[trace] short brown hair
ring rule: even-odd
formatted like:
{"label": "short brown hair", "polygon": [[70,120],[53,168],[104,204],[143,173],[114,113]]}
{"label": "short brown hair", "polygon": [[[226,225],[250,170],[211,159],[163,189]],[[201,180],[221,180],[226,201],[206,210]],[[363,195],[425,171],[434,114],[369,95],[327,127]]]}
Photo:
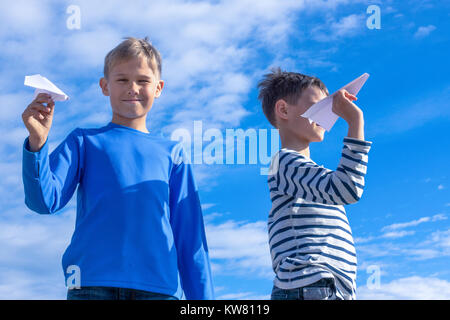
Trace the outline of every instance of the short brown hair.
{"label": "short brown hair", "polygon": [[[153,72],[157,73],[160,78],[162,69],[161,65],[162,61],[161,56],[158,50],[149,42],[148,37],[146,37],[143,39],[139,39],[132,37],[126,37],[124,41],[123,41],[106,55],[104,63],[104,77],[108,78],[110,70],[115,63],[120,60],[126,60],[135,57],[141,57],[143,56],[147,58],[148,65],[152,68]],[[154,69],[156,66],[156,70]]]}
{"label": "short brown hair", "polygon": [[271,73],[266,74],[263,79],[258,83],[259,93],[258,98],[261,102],[263,111],[269,122],[275,127],[277,128],[274,109],[276,103],[279,99],[283,99],[290,104],[295,104],[301,96],[302,92],[307,88],[311,86],[315,86],[324,92],[327,96],[329,95],[328,90],[322,81],[318,78],[298,73],[282,71],[279,67],[271,69]]}

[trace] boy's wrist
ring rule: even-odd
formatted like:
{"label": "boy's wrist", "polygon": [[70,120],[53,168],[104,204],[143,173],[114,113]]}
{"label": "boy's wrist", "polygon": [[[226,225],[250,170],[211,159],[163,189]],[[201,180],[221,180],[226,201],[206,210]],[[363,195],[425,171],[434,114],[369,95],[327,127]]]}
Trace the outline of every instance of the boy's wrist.
{"label": "boy's wrist", "polygon": [[31,136],[29,136],[28,140],[28,144],[31,152],[38,152],[46,142],[46,139],[38,138]]}
{"label": "boy's wrist", "polygon": [[348,131],[348,135],[347,135],[349,138],[353,138],[361,140],[364,140],[364,119],[362,114],[357,117],[356,117],[351,121],[348,122],[348,127],[349,125]]}
{"label": "boy's wrist", "polygon": [[353,113],[347,120],[347,124],[348,122],[349,126],[354,125],[359,125],[359,124],[364,122],[364,116],[362,111],[358,110],[358,112]]}

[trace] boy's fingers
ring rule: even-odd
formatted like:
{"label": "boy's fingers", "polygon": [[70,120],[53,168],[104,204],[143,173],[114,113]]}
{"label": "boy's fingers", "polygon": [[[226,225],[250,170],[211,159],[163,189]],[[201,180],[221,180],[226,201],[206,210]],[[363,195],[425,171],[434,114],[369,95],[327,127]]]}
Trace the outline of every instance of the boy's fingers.
{"label": "boy's fingers", "polygon": [[345,92],[345,96],[350,99],[353,100],[357,100],[357,97],[351,94],[346,91]]}
{"label": "boy's fingers", "polygon": [[343,91],[344,90],[340,90],[334,95],[333,99],[339,99],[343,97],[345,97],[345,95]]}
{"label": "boy's fingers", "polygon": [[47,106],[48,112],[52,114],[54,111],[55,102],[51,99],[47,104]]}
{"label": "boy's fingers", "polygon": [[50,107],[54,106],[55,103],[51,96],[47,94],[39,94],[30,104],[29,106],[42,105],[45,103]]}
{"label": "boy's fingers", "polygon": [[45,116],[41,113],[37,111],[35,111],[34,114],[35,118],[39,119],[40,120],[44,120],[45,118]]}
{"label": "boy's fingers", "polygon": [[41,103],[50,103],[48,102],[52,101],[51,96],[49,94],[41,93],[34,99],[33,103],[34,102]]}
{"label": "boy's fingers", "polygon": [[29,107],[32,107],[30,108],[39,112],[41,112],[50,113],[51,112],[51,108],[49,106],[45,106],[41,104],[33,104]]}
{"label": "boy's fingers", "polygon": [[53,109],[55,105],[55,103],[53,99],[50,99],[50,100],[47,106],[51,109],[53,110]]}
{"label": "boy's fingers", "polygon": [[40,111],[34,110],[30,110],[30,115],[34,118],[38,120],[44,120],[45,118],[46,117],[39,112]]}

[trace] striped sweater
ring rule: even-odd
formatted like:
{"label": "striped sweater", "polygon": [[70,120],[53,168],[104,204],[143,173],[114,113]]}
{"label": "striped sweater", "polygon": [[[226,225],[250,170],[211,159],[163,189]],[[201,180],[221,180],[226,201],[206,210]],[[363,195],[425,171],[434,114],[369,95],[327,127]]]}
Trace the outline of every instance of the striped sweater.
{"label": "striped sweater", "polygon": [[363,193],[364,181],[371,142],[345,137],[341,160],[336,171],[327,169],[295,151],[283,148],[272,159],[268,180],[272,205],[268,220],[269,243],[273,269],[276,275],[274,285],[283,289],[291,289],[305,286],[325,278],[333,278],[337,289],[337,296],[343,299],[355,299],[357,260],[351,231],[344,206],[358,201]]}

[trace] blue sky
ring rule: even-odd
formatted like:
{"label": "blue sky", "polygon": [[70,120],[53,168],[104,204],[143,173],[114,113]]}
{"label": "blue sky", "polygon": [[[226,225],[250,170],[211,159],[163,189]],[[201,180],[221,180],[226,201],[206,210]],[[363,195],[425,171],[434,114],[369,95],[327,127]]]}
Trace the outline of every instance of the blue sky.
{"label": "blue sky", "polygon": [[[120,1],[1,1],[0,10],[2,50],[0,54],[0,98],[2,109],[0,116],[0,173],[0,299],[64,299],[66,290],[60,262],[73,230],[75,215],[75,196],[57,216],[39,216],[25,207],[21,171],[22,145],[27,133],[20,116],[32,98],[33,90],[23,85],[24,76],[39,73],[53,81],[71,97],[69,101],[57,104],[49,142],[52,150],[76,127],[99,127],[112,120],[107,98],[103,97],[98,86],[105,54],[126,36],[149,37],[162,54],[165,87],[161,98],[156,101],[148,119],[148,128],[169,138],[173,131],[182,127],[192,132],[194,121],[202,121],[203,130],[216,129],[225,135],[226,129],[271,129],[261,110],[256,85],[263,75],[272,67],[318,76],[332,92],[367,71],[371,76],[359,94],[357,104],[365,113],[366,139],[374,143],[370,152],[365,192],[359,203],[346,207],[355,240],[359,263],[356,295],[361,299],[450,299],[450,191],[449,160],[450,89],[448,55],[449,5],[439,1],[350,1],[274,1],[136,1],[133,6]],[[251,164],[194,165],[204,211],[216,293],[218,299],[269,299],[273,276],[267,242],[266,220],[270,206],[266,177],[260,174],[261,163]],[[347,128],[345,122],[340,118],[323,142],[311,144],[311,159],[331,169],[336,169]],[[367,29],[368,5],[378,5],[381,13],[381,29]],[[81,14],[80,29],[68,29],[66,8],[77,4]],[[373,285],[376,274],[379,270],[379,286]]]}

